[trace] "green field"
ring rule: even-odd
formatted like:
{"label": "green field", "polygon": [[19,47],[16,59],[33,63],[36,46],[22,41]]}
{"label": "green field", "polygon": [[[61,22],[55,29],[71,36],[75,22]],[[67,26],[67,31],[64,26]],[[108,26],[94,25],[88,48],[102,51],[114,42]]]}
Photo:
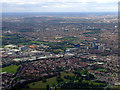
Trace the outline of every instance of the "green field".
{"label": "green field", "polygon": [[111,87],[111,89],[118,90],[120,90],[120,86],[113,86],[115,87]]}
{"label": "green field", "polygon": [[84,42],[84,40],[74,40],[70,42],[74,43],[77,43]]}
{"label": "green field", "polygon": [[9,66],[2,68],[2,72],[13,73],[14,75],[17,71],[18,67],[20,67],[20,64],[19,66],[15,65],[10,65],[12,66]]}
{"label": "green field", "polygon": [[56,78],[57,77],[52,77],[54,78],[50,78],[46,80],[46,82],[41,81],[35,82],[29,84],[27,85],[31,88],[46,88],[46,85],[50,85],[50,86],[57,83]]}
{"label": "green field", "polygon": [[[46,88],[46,85],[49,85],[51,88],[53,85],[57,85],[56,77],[51,77],[53,78],[46,79],[46,82],[40,81],[31,83],[26,86],[29,86],[31,88]],[[64,79],[63,77],[68,75],[72,76],[75,75],[71,72],[67,73],[63,72],[61,72],[61,79],[62,77],[65,82],[66,81],[68,80]]]}

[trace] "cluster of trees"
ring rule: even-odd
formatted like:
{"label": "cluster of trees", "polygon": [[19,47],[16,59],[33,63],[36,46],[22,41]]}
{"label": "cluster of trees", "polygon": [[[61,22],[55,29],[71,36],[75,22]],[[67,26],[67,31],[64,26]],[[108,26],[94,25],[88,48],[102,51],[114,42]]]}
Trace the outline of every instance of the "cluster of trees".
{"label": "cluster of trees", "polygon": [[84,80],[82,81],[77,82],[73,83],[75,82],[64,83],[61,87],[63,89],[91,89],[89,88],[93,89],[97,88],[98,90],[100,88],[101,89],[106,86],[104,83],[98,83],[90,81],[86,81]]}
{"label": "cluster of trees", "polygon": [[67,83],[65,83],[60,87],[63,89],[82,89],[83,88],[88,89],[92,88],[90,89],[97,88],[102,88],[106,86],[106,83],[104,82],[95,82],[90,80],[93,80],[95,78],[94,75],[90,74],[87,70],[83,71],[79,69],[78,69],[74,71],[74,75],[76,76],[70,76],[68,75],[63,77],[66,79],[71,80]]}
{"label": "cluster of trees", "polygon": [[21,43],[28,43],[30,41],[26,39],[22,37],[21,37],[17,34],[11,34],[13,35],[5,36],[2,38],[2,45],[6,45],[11,44],[19,45]]}
{"label": "cluster of trees", "polygon": [[[12,90],[19,90],[20,88],[29,88],[29,86],[26,84],[33,83],[33,85],[35,85],[34,82],[37,82],[38,81],[48,82],[46,81],[47,78],[51,78],[51,77],[54,77],[57,76],[57,74],[46,76],[44,77],[35,78],[35,77],[20,77],[20,81],[21,79],[26,79],[27,80],[21,83],[21,82],[18,82],[16,80],[17,84],[14,87],[12,87]],[[16,79],[17,80],[17,79]],[[48,86],[47,87],[48,87]]]}

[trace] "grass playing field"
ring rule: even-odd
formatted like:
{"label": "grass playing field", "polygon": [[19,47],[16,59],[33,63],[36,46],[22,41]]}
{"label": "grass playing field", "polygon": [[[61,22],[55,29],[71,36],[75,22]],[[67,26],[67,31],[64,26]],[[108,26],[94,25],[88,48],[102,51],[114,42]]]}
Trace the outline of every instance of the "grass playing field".
{"label": "grass playing field", "polygon": [[2,68],[2,72],[13,73],[14,75],[17,71],[17,69],[21,66],[19,65],[20,66],[14,65],[10,65],[12,66],[9,66]]}
{"label": "grass playing field", "polygon": [[[57,85],[56,77],[51,77],[53,78],[46,79],[46,82],[40,81],[31,83],[26,86],[29,86],[31,88],[46,88],[46,85],[49,85],[51,88],[53,85]],[[67,73],[63,72],[61,72],[61,77],[64,81],[68,81],[62,77],[69,75],[71,76],[75,75],[71,72]]]}

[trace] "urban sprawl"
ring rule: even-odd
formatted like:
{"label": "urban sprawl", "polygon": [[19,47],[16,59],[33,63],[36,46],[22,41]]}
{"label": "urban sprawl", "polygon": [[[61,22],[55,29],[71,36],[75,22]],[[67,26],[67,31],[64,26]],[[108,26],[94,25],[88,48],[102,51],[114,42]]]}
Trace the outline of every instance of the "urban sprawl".
{"label": "urban sprawl", "polygon": [[64,15],[59,16],[55,15],[50,15],[42,16],[44,15],[25,16],[24,14],[21,16],[11,16],[7,15],[3,17],[2,34],[1,39],[2,37],[2,45],[0,49],[2,60],[1,65],[2,63],[2,73],[1,71],[2,79],[2,90],[11,89],[16,89],[20,88],[24,89],[33,88],[56,89],[57,88],[66,89],[73,88],[71,89],[90,88],[119,88],[120,83],[119,78],[120,74],[119,73],[119,66],[118,59],[119,61],[118,50],[118,36],[117,15],[113,14],[94,14],[87,15],[89,14],[80,14],[80,16]]}

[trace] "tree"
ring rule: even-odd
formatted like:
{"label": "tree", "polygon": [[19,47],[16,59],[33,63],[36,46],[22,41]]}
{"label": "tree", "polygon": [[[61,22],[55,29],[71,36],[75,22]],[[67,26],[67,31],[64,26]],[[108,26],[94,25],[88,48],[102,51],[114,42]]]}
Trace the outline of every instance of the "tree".
{"label": "tree", "polygon": [[61,77],[61,73],[59,71],[58,75],[59,79]]}
{"label": "tree", "polygon": [[49,85],[46,85],[46,90],[49,90]]}
{"label": "tree", "polygon": [[48,82],[46,80],[46,78],[42,78],[43,83],[44,82]]}

